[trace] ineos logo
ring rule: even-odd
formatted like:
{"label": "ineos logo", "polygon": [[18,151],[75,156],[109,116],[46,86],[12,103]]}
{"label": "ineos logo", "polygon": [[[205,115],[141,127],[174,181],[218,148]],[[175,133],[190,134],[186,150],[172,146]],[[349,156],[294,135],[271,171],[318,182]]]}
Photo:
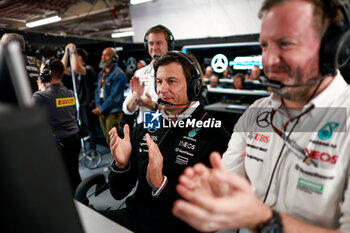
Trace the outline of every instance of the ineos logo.
{"label": "ineos logo", "polygon": [[270,124],[270,116],[271,112],[267,111],[265,112],[264,112],[258,115],[256,122],[257,122],[258,126],[260,126],[262,128],[268,127]]}

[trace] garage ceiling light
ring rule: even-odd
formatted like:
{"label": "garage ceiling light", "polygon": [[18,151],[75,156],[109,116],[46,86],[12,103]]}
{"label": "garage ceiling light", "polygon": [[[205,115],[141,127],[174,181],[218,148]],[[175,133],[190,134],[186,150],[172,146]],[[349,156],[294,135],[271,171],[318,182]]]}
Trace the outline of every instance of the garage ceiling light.
{"label": "garage ceiling light", "polygon": [[31,22],[26,24],[26,27],[31,28],[43,25],[52,23],[57,22],[61,20],[61,17],[57,16],[53,16],[55,17],[51,17],[43,19],[36,21]]}
{"label": "garage ceiling light", "polygon": [[143,3],[155,1],[153,0],[130,0],[130,4],[135,5]]}
{"label": "garage ceiling light", "polygon": [[123,32],[119,32],[113,33],[111,35],[112,38],[116,38],[127,37],[132,36],[134,35],[134,31],[127,31]]}

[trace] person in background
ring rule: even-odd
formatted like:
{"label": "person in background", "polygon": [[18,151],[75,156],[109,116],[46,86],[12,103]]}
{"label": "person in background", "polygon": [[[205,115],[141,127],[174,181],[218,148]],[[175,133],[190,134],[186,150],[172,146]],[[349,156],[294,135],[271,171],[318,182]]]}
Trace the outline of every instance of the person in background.
{"label": "person in background", "polygon": [[205,68],[205,72],[203,78],[203,79],[205,83],[209,83],[210,79],[210,78],[213,74],[213,69],[210,65]]}
{"label": "person in background", "polygon": [[244,89],[244,75],[242,73],[238,73],[234,75],[234,79],[233,88],[236,89]]}
{"label": "person in background", "polygon": [[146,66],[147,65],[145,61],[143,60],[139,60],[137,63],[136,69],[138,70]]}
{"label": "person in background", "polygon": [[217,76],[213,74],[213,75],[210,76],[209,83],[209,87],[213,88],[217,88],[219,83],[219,81],[218,76]]}
{"label": "person in background", "polygon": [[11,41],[15,41],[19,43],[23,54],[26,69],[30,84],[32,89],[32,93],[36,92],[38,90],[37,81],[37,80],[39,76],[39,70],[32,59],[29,57],[25,55],[26,43],[22,35],[15,33],[5,33],[1,38],[1,44],[5,44],[10,42]]}
{"label": "person in background", "polygon": [[[211,154],[212,170],[201,165],[190,168],[179,178],[180,184],[177,189],[180,195],[188,201],[178,200],[174,206],[173,213],[198,230],[208,232],[231,229],[247,228],[254,232],[286,232],[331,233],[350,232],[350,165],[349,152],[350,136],[348,132],[350,124],[350,88],[341,75],[335,61],[346,58],[350,53],[334,54],[336,50],[350,51],[349,44],[338,43],[339,39],[349,34],[349,2],[309,0],[265,0],[260,11],[262,18],[260,41],[264,71],[269,80],[264,81],[265,85],[270,87],[272,94],[268,97],[260,99],[248,108],[236,124],[227,150],[224,154],[222,161],[218,154]],[[277,82],[286,85],[278,87]]]}
{"label": "person in background", "polygon": [[245,80],[248,81],[259,81],[260,76],[261,72],[259,66],[255,66],[251,69],[250,74],[246,74],[245,76]]}
{"label": "person in background", "polygon": [[148,65],[136,71],[134,77],[130,80],[130,84],[131,90],[123,104],[123,112],[128,115],[133,115],[138,109],[137,123],[141,123],[143,120],[143,112],[152,110],[156,111],[158,108],[157,98],[158,99],[157,95],[154,89],[154,70],[153,65],[157,58],[158,58],[166,52],[174,49],[174,37],[169,29],[162,25],[156,25],[148,30],[145,35],[144,40],[145,46],[149,54],[152,58],[152,62]]}
{"label": "person in background", "polygon": [[[68,77],[72,75],[71,68],[72,67],[74,74],[76,86],[77,93],[79,102],[79,113],[82,125],[82,134],[84,135],[88,134],[90,137],[90,143],[89,145],[90,149],[96,149],[96,131],[93,125],[94,120],[93,118],[95,115],[91,113],[94,105],[94,97],[96,73],[92,66],[86,65],[88,54],[84,49],[76,48],[76,44],[70,43],[65,46],[65,52],[61,60],[64,65],[65,69],[65,73]],[[69,60],[71,66],[68,66]],[[71,53],[68,53],[70,49]]]}
{"label": "person in background", "polygon": [[[209,154],[213,151],[223,151],[229,139],[229,134],[219,122],[205,112],[203,107],[197,99],[200,91],[201,79],[199,67],[195,65],[194,58],[177,51],[170,51],[161,56],[154,64],[157,94],[164,104],[159,112],[150,114],[147,122],[139,124],[130,132],[129,125],[124,125],[124,139],[120,138],[115,129],[110,131],[111,139],[110,149],[114,159],[110,166],[109,183],[111,194],[118,200],[125,198],[130,192],[138,181],[135,193],[126,199],[126,208],[113,211],[102,211],[104,215],[135,232],[149,233],[198,232],[172,216],[171,211],[173,203],[179,197],[174,189],[179,177],[185,168],[199,162],[209,165]],[[192,126],[182,125],[190,121],[199,123]],[[200,126],[200,122],[210,122],[211,126]],[[156,123],[160,125],[151,125]]]}
{"label": "person in background", "polygon": [[232,71],[229,65],[226,70],[222,73],[222,78],[231,79],[233,78],[232,73]]}
{"label": "person in background", "polygon": [[49,115],[49,119],[52,130],[54,140],[56,141],[63,158],[64,163],[67,168],[73,195],[75,190],[82,180],[79,173],[79,163],[78,159],[81,147],[79,135],[78,136],[79,128],[76,119],[76,110],[74,93],[61,84],[64,71],[64,67],[61,61],[57,59],[49,59],[45,64],[38,80],[39,91],[35,92],[32,97],[33,103],[38,106],[41,106],[47,109]]}
{"label": "person in background", "polygon": [[91,112],[99,117],[100,125],[107,143],[108,145],[110,141],[108,133],[114,126],[120,131],[122,116],[123,118],[122,106],[124,99],[124,90],[127,82],[127,78],[125,74],[117,65],[117,55],[115,49],[108,47],[103,50],[99,66],[102,70],[98,75],[98,84],[95,91],[95,107]]}

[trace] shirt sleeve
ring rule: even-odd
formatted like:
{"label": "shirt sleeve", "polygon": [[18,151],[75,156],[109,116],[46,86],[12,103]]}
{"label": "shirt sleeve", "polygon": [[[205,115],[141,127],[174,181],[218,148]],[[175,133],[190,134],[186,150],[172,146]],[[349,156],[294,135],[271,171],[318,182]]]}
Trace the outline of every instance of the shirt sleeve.
{"label": "shirt sleeve", "polygon": [[[112,162],[110,166],[111,170],[108,177],[108,183],[111,195],[117,200],[120,200],[128,196],[135,186],[138,179],[139,174],[138,169],[138,164],[136,156],[134,153],[135,149],[135,145],[133,143],[134,140],[131,140],[132,146],[132,151],[130,155],[129,163],[125,168],[121,169],[116,166],[114,160]],[[134,135],[134,129],[129,133],[131,133],[130,138],[133,139]]]}
{"label": "shirt sleeve", "polygon": [[244,163],[247,135],[248,128],[246,127],[249,123],[247,119],[249,115],[246,111],[240,118],[236,124],[234,128],[233,133],[229,142],[228,147],[226,151],[223,155],[223,159],[222,160],[224,165],[226,169],[230,171],[246,177],[245,166],[244,168]]}
{"label": "shirt sleeve", "polygon": [[157,189],[158,188],[153,188],[152,192],[152,196],[156,198],[156,197],[160,196],[159,195],[165,187],[167,183],[168,180],[166,176],[163,176],[164,178],[161,186]]}
{"label": "shirt sleeve", "polygon": [[341,207],[342,216],[339,220],[340,224],[340,228],[341,232],[350,232],[350,168],[349,166],[347,177],[348,177],[347,182],[347,187],[344,193],[344,200],[342,204],[341,202],[340,209]]}
{"label": "shirt sleeve", "polygon": [[131,90],[127,97],[124,101],[123,104],[122,109],[125,114],[130,115],[134,114],[139,107],[137,104],[137,106],[135,110],[136,111],[130,112],[127,108],[127,103],[131,100],[132,96],[132,93]]}

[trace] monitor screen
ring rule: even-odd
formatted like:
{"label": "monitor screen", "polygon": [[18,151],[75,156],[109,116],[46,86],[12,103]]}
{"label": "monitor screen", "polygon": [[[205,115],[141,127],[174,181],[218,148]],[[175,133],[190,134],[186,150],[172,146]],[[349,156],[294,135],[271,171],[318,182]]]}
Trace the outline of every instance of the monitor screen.
{"label": "monitor screen", "polygon": [[256,66],[257,66],[261,69],[263,69],[262,60],[262,56],[260,55],[255,55],[253,56],[238,56],[229,62],[229,66],[230,66],[235,70],[248,70],[252,69]]}
{"label": "monitor screen", "polygon": [[[237,42],[235,43],[209,44],[193,45],[184,46],[181,50],[185,53],[190,52],[195,55],[204,70],[206,66],[211,65],[214,72],[220,75],[229,67],[233,70],[233,73],[241,72],[245,73],[256,65],[258,65],[260,69],[263,69],[261,59],[261,50],[259,42]],[[216,69],[215,65],[213,65],[213,61],[221,61],[219,69]]]}
{"label": "monitor screen", "polygon": [[[1,188],[0,197],[1,203],[0,219],[2,230],[11,233],[23,232],[34,233],[58,233],[67,232],[84,233],[78,215],[73,202],[73,198],[67,174],[62,159],[52,135],[47,113],[44,109],[31,106],[31,91],[25,71],[24,64],[19,47],[8,44],[12,46],[0,46],[0,130],[0,184]],[[12,106],[6,108],[1,106]]]}
{"label": "monitor screen", "polygon": [[68,232],[81,233],[83,232],[79,217],[74,205],[70,185],[62,159],[51,135],[51,130],[45,110],[35,107],[29,108],[13,108],[7,111],[0,111],[0,183],[1,189],[0,196],[2,208],[0,212],[0,219],[2,228],[7,232],[12,233],[24,232],[33,233],[57,233]]}
{"label": "monitor screen", "polygon": [[14,41],[12,41],[4,46],[0,44],[0,105],[15,105],[23,107],[27,107],[32,106],[31,95],[31,89],[27,74],[25,68],[23,54],[20,49],[20,45]]}

